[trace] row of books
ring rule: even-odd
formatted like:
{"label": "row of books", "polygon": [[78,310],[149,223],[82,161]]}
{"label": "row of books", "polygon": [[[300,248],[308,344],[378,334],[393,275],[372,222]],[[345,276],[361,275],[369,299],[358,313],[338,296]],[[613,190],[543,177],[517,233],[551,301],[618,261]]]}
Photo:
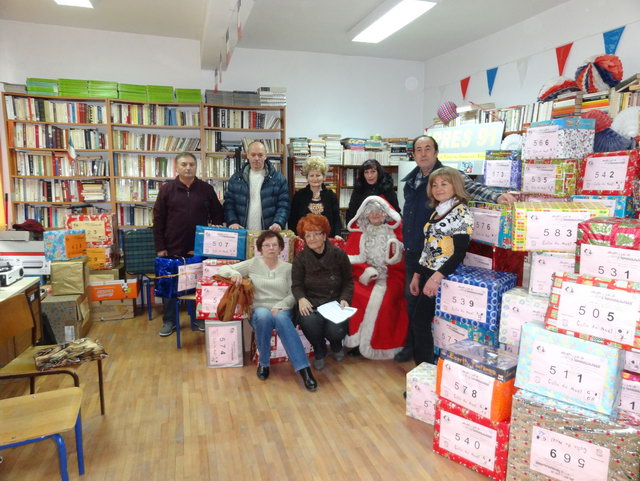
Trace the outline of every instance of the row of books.
{"label": "row of books", "polygon": [[108,163],[107,159],[101,156],[79,156],[72,160],[67,154],[53,153],[42,153],[16,152],[16,175],[29,176],[65,177],[74,176],[85,177],[108,176],[109,172]]}
{"label": "row of books", "polygon": [[205,124],[210,127],[242,129],[277,129],[281,127],[281,120],[279,116],[269,113],[261,112],[254,110],[244,110],[230,109],[215,107],[207,107],[205,110]]}
{"label": "row of books", "polygon": [[80,102],[55,102],[45,99],[29,97],[17,97],[9,95],[5,97],[5,102],[8,120],[19,120],[64,123],[83,123],[102,124],[107,122],[106,105],[97,105]]}
{"label": "row of books", "polygon": [[171,158],[163,156],[133,154],[127,153],[114,153],[114,171],[115,176],[128,177],[149,177],[153,178],[164,177],[170,178],[176,176],[175,157]]}
{"label": "row of books", "polygon": [[19,202],[92,202],[109,201],[109,185],[107,181],[91,181],[48,179],[26,179],[14,179],[13,200]]}
{"label": "row of books", "polygon": [[200,124],[200,115],[199,108],[195,108],[190,110],[173,107],[149,104],[126,104],[112,103],[111,108],[111,117],[113,123],[150,126],[158,125],[163,126],[175,126],[198,127]]}
{"label": "row of books", "polygon": [[187,137],[170,136],[148,133],[140,133],[123,130],[114,130],[112,134],[113,142],[115,150],[130,150],[153,151],[197,151],[200,147],[200,139]]}
{"label": "row of books", "polygon": [[107,148],[106,135],[98,130],[90,129],[63,129],[53,125],[43,124],[31,124],[17,123],[13,125],[8,123],[10,134],[10,138],[13,138],[14,148],[38,148],[67,149],[69,140],[71,138],[76,149],[86,149],[103,150]]}
{"label": "row of books", "polygon": [[277,153],[281,151],[281,142],[279,138],[259,139],[252,138],[246,137],[242,137],[242,143],[243,151],[248,152],[249,145],[253,142],[258,141],[262,143],[265,147],[268,153]]}
{"label": "row of books", "polygon": [[115,193],[117,202],[152,202],[156,200],[160,186],[167,182],[164,180],[150,180],[142,179],[138,180],[134,179],[117,179],[115,187],[116,191]]}
{"label": "row of books", "polygon": [[207,156],[203,161],[198,164],[198,176],[204,178],[230,178],[240,167],[240,162],[234,157]]}
{"label": "row of books", "polygon": [[208,104],[231,105],[250,106],[286,106],[286,88],[282,87],[260,87],[257,92],[251,91],[241,91],[205,90],[205,102]]}
{"label": "row of books", "polygon": [[123,226],[149,226],[153,224],[153,208],[148,206],[126,205],[121,205],[117,207],[118,221],[118,225]]}
{"label": "row of books", "polygon": [[[68,207],[56,206],[34,206],[25,204],[20,206],[16,210],[16,223],[21,223],[28,219],[34,219],[43,225],[44,228],[59,228],[64,227],[66,216],[70,214],[75,213],[77,209]],[[84,214],[97,214],[110,211],[105,210],[92,206],[82,208]]]}

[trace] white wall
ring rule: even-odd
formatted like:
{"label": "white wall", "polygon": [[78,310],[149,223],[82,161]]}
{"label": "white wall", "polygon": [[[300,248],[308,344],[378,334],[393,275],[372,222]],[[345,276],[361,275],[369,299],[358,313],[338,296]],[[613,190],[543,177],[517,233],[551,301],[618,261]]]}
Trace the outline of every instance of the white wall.
{"label": "white wall", "polygon": [[[425,62],[425,88],[424,119],[429,125],[436,116],[437,107],[444,101],[452,99],[458,106],[463,104],[459,80],[471,75],[466,100],[478,103],[492,102],[499,107],[535,102],[541,86],[558,75],[555,47],[574,42],[564,70],[565,76],[573,77],[576,69],[588,57],[605,53],[602,33],[626,25],[616,53],[623,60],[624,78],[640,71],[640,55],[636,46],[640,44],[640,2],[636,0],[571,0],[556,7],[480,40]],[[488,95],[486,70],[499,65],[492,96]],[[521,83],[516,60],[528,58],[528,67],[526,75]]]}

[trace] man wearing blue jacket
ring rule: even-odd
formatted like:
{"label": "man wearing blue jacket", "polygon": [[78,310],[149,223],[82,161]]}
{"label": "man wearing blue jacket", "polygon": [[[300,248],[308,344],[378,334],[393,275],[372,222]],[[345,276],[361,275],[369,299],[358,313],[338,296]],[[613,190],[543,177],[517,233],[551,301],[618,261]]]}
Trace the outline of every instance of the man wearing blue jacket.
{"label": "man wearing blue jacket", "polygon": [[279,231],[285,227],[289,213],[289,192],[287,182],[284,176],[272,166],[266,158],[266,150],[261,141],[254,141],[248,147],[247,155],[248,161],[230,178],[224,198],[224,217],[228,227],[232,229],[265,230]]}

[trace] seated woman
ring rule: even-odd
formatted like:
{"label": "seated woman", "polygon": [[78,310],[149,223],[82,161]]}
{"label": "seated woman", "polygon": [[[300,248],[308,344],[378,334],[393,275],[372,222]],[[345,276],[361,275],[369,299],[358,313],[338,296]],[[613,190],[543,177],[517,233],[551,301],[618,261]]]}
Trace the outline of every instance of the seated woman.
{"label": "seated woman", "polygon": [[324,181],[327,169],[325,161],[321,157],[313,156],[307,159],[303,165],[302,170],[303,174],[307,177],[308,185],[296,192],[293,196],[288,224],[289,228],[298,234],[297,229],[298,221],[304,216],[309,213],[320,214],[327,218],[330,226],[330,237],[335,237],[341,235],[342,224],[339,212],[339,204],[336,194],[325,186]]}
{"label": "seated woman", "polygon": [[317,383],[311,372],[309,362],[298,334],[292,321],[293,308],[295,303],[291,290],[291,264],[281,261],[278,256],[284,248],[284,241],[279,233],[267,230],[261,233],[256,242],[257,249],[262,255],[234,264],[221,266],[219,274],[229,278],[238,285],[244,276],[249,277],[254,287],[254,296],[253,309],[250,321],[255,333],[256,342],[259,353],[259,365],[257,369],[257,377],[265,381],[269,375],[271,339],[273,329],[275,329],[295,370],[300,373],[307,390],[316,391]]}
{"label": "seated woman", "polygon": [[353,266],[353,274],[355,281],[353,304],[358,310],[349,320],[349,335],[345,340],[345,346],[354,348],[348,354],[354,356],[360,354],[369,359],[392,359],[396,353],[400,351],[404,344],[408,323],[404,293],[405,273],[403,259],[402,231],[400,214],[383,198],[376,196],[371,196],[366,198],[347,227],[351,233],[347,239],[346,251]]}
{"label": "seated woman", "polygon": [[358,172],[346,215],[347,225],[355,215],[365,198],[374,195],[384,197],[391,205],[395,211],[400,212],[399,206],[391,175],[383,170],[383,168],[377,160],[373,159],[369,159],[358,168]]}
{"label": "seated woman", "polygon": [[464,179],[458,170],[448,167],[441,167],[430,174],[427,186],[427,196],[435,210],[424,226],[425,241],[419,264],[419,270],[413,276],[410,283],[410,295],[418,297],[413,311],[410,317],[410,328],[413,334],[413,346],[414,360],[417,365],[423,362],[434,363],[434,345],[431,325],[435,314],[435,297],[443,279],[454,271],[463,260],[473,231],[473,219],[470,209],[466,206],[469,196],[464,187]]}
{"label": "seated woman", "polygon": [[317,306],[337,300],[343,308],[349,306],[353,293],[353,282],[351,265],[345,252],[327,241],[327,236],[331,230],[326,217],[315,214],[307,214],[297,224],[297,232],[305,241],[305,248],[294,257],[292,272],[292,294],[297,301],[300,316],[299,323],[306,337],[314,348],[315,353],[314,368],[320,370],[325,367],[325,358],[327,354],[326,339],[330,343],[332,354],[336,361],[342,361],[345,355],[341,344],[348,330],[348,320],[337,324],[327,319],[316,311]]}

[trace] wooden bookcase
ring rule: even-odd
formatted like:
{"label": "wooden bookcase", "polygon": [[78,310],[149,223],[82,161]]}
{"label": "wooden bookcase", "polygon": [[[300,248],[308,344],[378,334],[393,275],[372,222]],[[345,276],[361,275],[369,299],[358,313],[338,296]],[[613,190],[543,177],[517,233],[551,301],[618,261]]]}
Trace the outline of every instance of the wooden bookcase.
{"label": "wooden bookcase", "polygon": [[[222,198],[229,178],[241,164],[241,154],[251,140],[262,140],[267,143],[268,157],[283,173],[286,143],[286,108],[273,106],[246,106],[187,103],[155,103],[113,99],[54,97],[5,92],[2,96],[9,163],[11,210],[14,222],[20,222],[25,218],[35,218],[48,228],[61,228],[66,214],[73,209],[88,212],[115,212],[121,227],[143,227],[151,224],[151,212],[157,190],[161,184],[175,177],[175,154],[188,150],[198,158],[198,177],[214,185],[218,194]],[[78,158],[72,163],[67,156],[68,140],[71,136]],[[85,200],[91,189],[104,192],[103,198],[99,193]],[[100,185],[101,189],[94,187],[87,188],[88,184]]]}

